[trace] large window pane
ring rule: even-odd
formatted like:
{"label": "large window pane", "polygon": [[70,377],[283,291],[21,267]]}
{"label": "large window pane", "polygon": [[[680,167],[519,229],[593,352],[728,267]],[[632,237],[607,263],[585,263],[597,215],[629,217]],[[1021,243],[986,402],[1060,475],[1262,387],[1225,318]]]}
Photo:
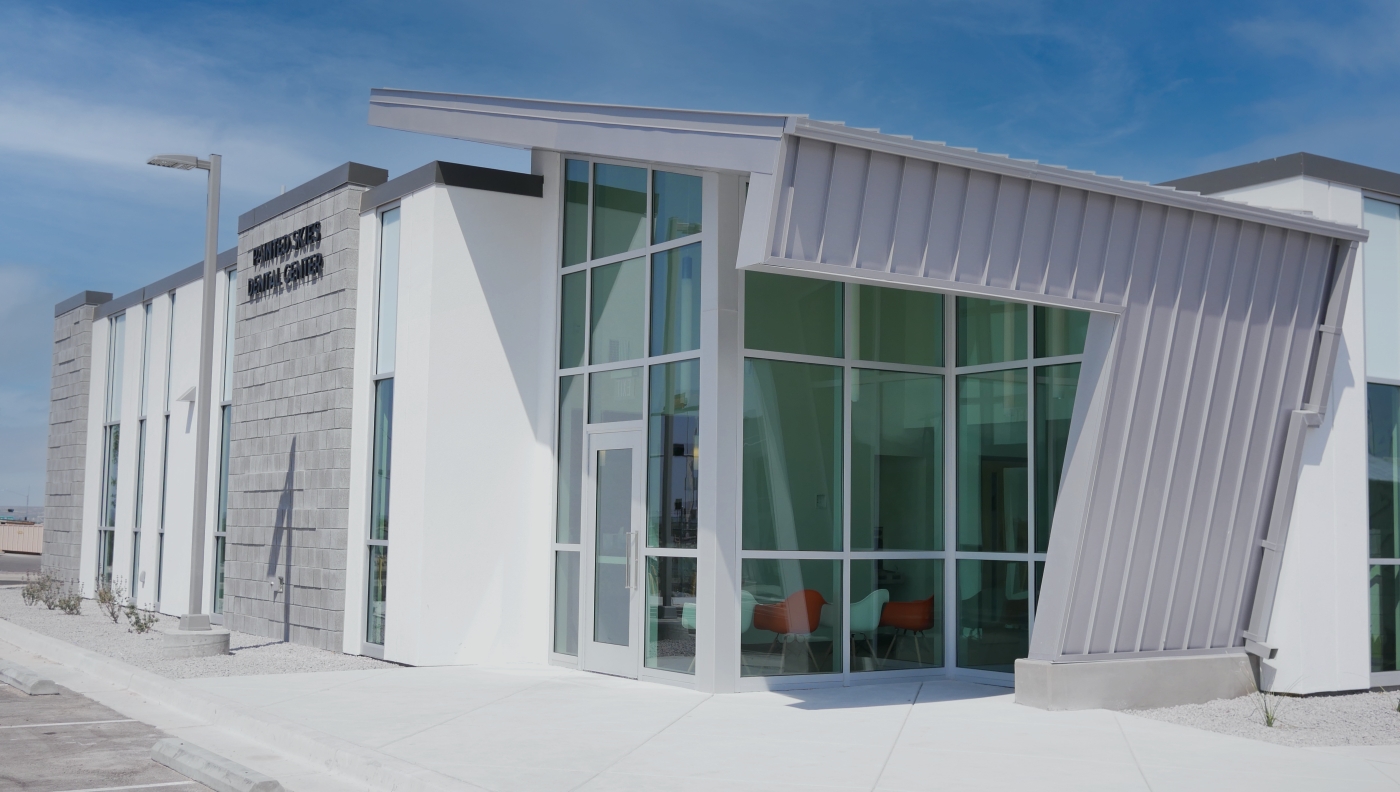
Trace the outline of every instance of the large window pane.
{"label": "large window pane", "polygon": [[639,358],[644,355],[645,267],[644,259],[638,258],[592,269],[591,348],[591,364],[601,364]]}
{"label": "large window pane", "polygon": [[227,532],[228,499],[229,491],[231,432],[231,405],[226,405],[221,408],[221,416],[218,502],[217,507],[217,532]]}
{"label": "large window pane", "polygon": [[1024,368],[962,376],[958,378],[957,488],[958,550],[996,552],[1025,552],[1027,548],[1028,507],[1027,410],[1027,382]]}
{"label": "large window pane", "polygon": [[374,540],[388,540],[389,512],[393,401],[393,377],[377,381],[375,388],[375,400],[370,527],[370,538]]}
{"label": "large window pane", "polygon": [[1400,205],[1368,198],[1364,200],[1363,225],[1371,234],[1364,246],[1364,299],[1366,372],[1368,376],[1400,380],[1400,313],[1394,309],[1400,302]]}
{"label": "large window pane", "polygon": [[395,372],[396,358],[396,340],[398,277],[400,254],[400,208],[395,208],[384,212],[381,218],[381,243],[380,260],[375,374],[379,376]]}
{"label": "large window pane", "polygon": [[368,567],[368,575],[369,581],[367,598],[366,643],[383,646],[385,638],[385,624],[387,593],[387,547],[382,545],[369,546]]}
{"label": "large window pane", "polygon": [[1368,382],[1368,451],[1370,558],[1398,558],[1400,551],[1400,387]]}
{"label": "large window pane", "polygon": [[572,656],[578,656],[579,591],[580,554],[572,551],[556,551],[555,581],[554,631],[553,648],[554,652]]}
{"label": "large window pane", "polygon": [[579,544],[581,535],[581,521],[582,481],[584,458],[583,444],[585,423],[584,416],[584,378],[580,375],[561,378],[559,396],[558,480],[557,487],[556,541],[565,544]]}
{"label": "large window pane", "polygon": [[222,400],[226,402],[233,400],[234,375],[236,315],[238,302],[237,277],[237,269],[228,270],[226,289],[225,326],[223,356],[224,367],[222,393]]}
{"label": "large window pane", "polygon": [[632,493],[632,474],[634,461],[631,448],[601,450],[597,452],[596,470],[595,551],[593,631],[593,641],[621,646],[630,646],[630,584],[628,580]]}
{"label": "large window pane", "polygon": [[597,259],[643,247],[646,243],[647,169],[596,163],[594,170],[593,258]]}
{"label": "large window pane", "polygon": [[1061,480],[1075,398],[1080,363],[1035,368],[1035,416],[1036,480],[1035,485],[1036,527],[1035,552],[1046,552]]}
{"label": "large window pane", "polygon": [[142,513],[144,509],[144,476],[146,445],[146,420],[141,420],[138,424],[138,444],[136,466],[136,476],[135,501],[133,527],[139,531],[142,526],[143,520]]}
{"label": "large window pane", "polygon": [[123,371],[124,367],[126,317],[124,313],[112,318],[109,322],[109,340],[105,418],[107,422],[117,422],[121,419]]}
{"label": "large window pane", "polygon": [[216,536],[215,541],[213,587],[214,588],[212,613],[222,614],[224,610],[225,581],[224,576],[227,540],[225,536]]}
{"label": "large window pane", "polygon": [[585,339],[585,326],[587,313],[586,272],[576,272],[563,277],[561,283],[560,356],[559,367],[563,369],[574,368],[584,364]]}
{"label": "large window pane", "polygon": [[862,360],[929,366],[943,366],[943,298],[941,294],[861,285],[857,285],[853,307],[855,314],[853,318],[855,355]]}
{"label": "large window pane", "polygon": [[653,255],[651,317],[651,355],[661,355],[700,349],[700,308],[701,244],[695,243]]}
{"label": "large window pane", "polygon": [[1028,563],[1018,562],[959,559],[957,563],[958,622],[957,637],[957,658],[959,667],[1013,674],[1015,660],[1027,656],[1029,635],[1028,604]]}
{"label": "large window pane", "polygon": [[648,547],[696,548],[698,535],[699,383],[699,360],[651,366],[648,439]]}
{"label": "large window pane", "polygon": [[976,298],[958,297],[956,310],[957,366],[969,366],[1021,360],[1027,357],[1027,305]]}
{"label": "large window pane", "polygon": [[792,675],[841,672],[843,664],[841,652],[841,562],[837,560],[743,559],[741,566],[741,595],[740,610],[741,676]]}
{"label": "large window pane", "polygon": [[942,550],[943,379],[939,376],[855,369],[853,373],[851,420],[851,549]]}
{"label": "large window pane", "polygon": [[626,369],[592,373],[589,379],[589,423],[599,423],[638,420],[643,419],[643,368],[638,367]]}
{"label": "large window pane", "polygon": [[745,276],[745,347],[751,349],[834,357],[843,356],[842,329],[843,303],[843,285],[838,282],[760,272],[747,272]]}
{"label": "large window pane", "polygon": [[120,424],[115,424],[107,427],[104,448],[104,468],[102,509],[103,509],[101,524],[104,527],[115,527],[117,492],[119,452],[120,434]]}
{"label": "large window pane", "polygon": [[841,551],[842,547],[842,371],[839,367],[752,359],[745,362],[743,426],[743,549],[751,550]]}
{"label": "large window pane", "polygon": [[700,233],[702,212],[702,178],[697,176],[653,171],[653,206],[654,220],[653,243],[657,244]]}
{"label": "large window pane", "polygon": [[851,565],[850,601],[851,671],[870,671],[941,667],[944,662],[943,607],[943,570],[945,562],[941,559],[882,559],[878,560],[852,560]]}
{"label": "large window pane", "polygon": [[1042,306],[1035,306],[1034,311],[1035,358],[1071,355],[1083,354],[1090,314],[1084,311]]}
{"label": "large window pane", "polygon": [[587,261],[587,225],[588,179],[589,166],[587,162],[576,160],[566,160],[565,169],[563,224],[563,254],[562,265],[566,267]]}
{"label": "large window pane", "polygon": [[1370,570],[1371,654],[1371,672],[1383,672],[1400,670],[1397,664],[1397,637],[1400,633],[1400,565],[1372,565]]}
{"label": "large window pane", "polygon": [[696,558],[660,557],[647,557],[646,624],[645,667],[689,674],[694,674],[696,649],[697,563]]}

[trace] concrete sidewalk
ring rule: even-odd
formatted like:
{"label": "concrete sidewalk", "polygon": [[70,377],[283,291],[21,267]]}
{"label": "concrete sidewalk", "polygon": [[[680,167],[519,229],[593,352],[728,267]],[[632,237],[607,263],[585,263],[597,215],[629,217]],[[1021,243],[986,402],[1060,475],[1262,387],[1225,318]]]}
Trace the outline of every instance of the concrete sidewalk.
{"label": "concrete sidewalk", "polygon": [[[1400,746],[1294,749],[1103,711],[1050,713],[1016,705],[1004,689],[951,681],[876,685],[839,689],[711,696],[662,686],[552,668],[443,667],[164,681],[165,691],[122,684],[49,663],[44,672],[118,710],[271,775],[293,790],[361,788],[531,790],[940,790],[1028,788],[1038,790],[1400,790]],[[360,754],[361,764],[327,762],[324,747]],[[45,662],[15,646],[0,643],[0,656],[35,663]],[[193,716],[168,705],[173,696],[204,702]],[[355,783],[355,767],[371,771]]]}

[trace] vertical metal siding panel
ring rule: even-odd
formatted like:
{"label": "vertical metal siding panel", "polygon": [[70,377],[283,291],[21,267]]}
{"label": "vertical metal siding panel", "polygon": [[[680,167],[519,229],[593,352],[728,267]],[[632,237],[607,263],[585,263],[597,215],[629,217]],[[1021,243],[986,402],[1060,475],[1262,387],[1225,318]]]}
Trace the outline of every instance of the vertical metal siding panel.
{"label": "vertical metal siding panel", "polygon": [[1142,202],[1119,198],[1116,202],[1111,232],[1106,252],[1100,299],[1105,304],[1122,306],[1126,298],[1129,278],[1132,272],[1132,257],[1141,231],[1139,227],[1144,207]]}
{"label": "vertical metal siding panel", "polygon": [[1115,199],[1108,195],[1092,193],[1088,197],[1076,270],[1070,295],[1080,299],[1097,300],[1102,280],[1105,256],[1111,230],[1115,208]]}
{"label": "vertical metal siding panel", "polygon": [[1127,307],[1122,317],[1105,414],[1104,437],[1096,464],[1099,476],[1088,496],[1087,517],[1077,559],[1069,610],[1061,650],[1065,654],[1081,654],[1090,650],[1090,616],[1095,607],[1100,575],[1114,526],[1113,520],[1123,474],[1123,459],[1131,453],[1132,422],[1139,393],[1138,380],[1143,369],[1144,349],[1152,315],[1150,309],[1158,264],[1166,231],[1167,209],[1156,204],[1144,206],[1135,249],[1130,260],[1133,272],[1126,297]]}
{"label": "vertical metal siding panel", "polygon": [[998,197],[995,222],[992,231],[985,284],[1003,288],[1010,288],[1014,285],[1022,239],[1024,235],[1027,205],[1030,189],[1030,181],[1003,176]]}
{"label": "vertical metal siding panel", "polygon": [[[1192,213],[1177,209],[1169,209],[1149,313],[1141,373],[1137,386],[1138,397],[1131,419],[1127,451],[1119,461],[1122,468],[1121,489],[1111,521],[1113,531],[1109,538],[1092,620],[1090,651],[1096,653],[1113,652],[1113,635],[1130,554],[1143,537],[1143,526],[1138,522],[1141,502],[1148,493],[1148,474],[1156,447],[1156,438],[1171,346],[1183,270],[1183,261],[1192,228]],[[1149,528],[1146,541],[1152,541]]]}
{"label": "vertical metal siding panel", "polygon": [[866,179],[864,207],[862,211],[855,263],[856,267],[885,271],[889,263],[901,189],[901,179],[903,171],[903,158],[881,152],[872,152]]}
{"label": "vertical metal siding panel", "polygon": [[1143,614],[1152,613],[1151,621],[1145,618],[1136,642],[1141,650],[1161,650],[1168,604],[1180,596],[1190,596],[1181,586],[1194,585],[1197,551],[1209,529],[1207,521],[1189,519],[1193,501],[1209,492],[1211,474],[1202,468],[1203,458],[1213,460],[1214,439],[1205,434],[1211,397],[1218,378],[1218,358],[1224,314],[1234,274],[1239,222],[1217,217],[1210,247],[1202,252],[1204,267],[1192,323],[1192,340],[1185,359],[1186,369],[1182,376],[1184,390],[1178,429],[1180,440],[1162,505],[1164,527],[1161,544],[1148,574],[1150,597],[1144,604]]}
{"label": "vertical metal siding panel", "polygon": [[1062,188],[1060,192],[1047,272],[1040,291],[1045,294],[1067,298],[1071,292],[1088,195],[1085,191],[1071,188]]}
{"label": "vertical metal siding panel", "polygon": [[959,248],[956,255],[953,280],[966,283],[982,283],[991,241],[991,235],[996,219],[997,200],[1001,178],[995,174],[972,170],[968,185],[966,204],[963,214]]}
{"label": "vertical metal siding panel", "polygon": [[786,258],[803,261],[816,261],[820,249],[835,146],[825,142],[806,139],[799,148],[794,173],[791,218],[786,246]]}
{"label": "vertical metal siding panel", "polygon": [[769,255],[780,258],[786,257],[794,191],[794,181],[799,152],[803,139],[796,136],[786,136],[787,148],[783,173],[779,188],[775,219],[775,225]]}
{"label": "vertical metal siding panel", "polygon": [[959,237],[966,200],[970,173],[967,169],[944,165],[939,165],[934,194],[924,268],[925,277],[951,281],[959,244]]}
{"label": "vertical metal siding panel", "polygon": [[931,162],[906,158],[903,167],[890,262],[890,271],[904,275],[921,275],[925,248],[927,243],[937,167]]}
{"label": "vertical metal siding panel", "polygon": [[1039,292],[1044,281],[1050,253],[1060,189],[1056,186],[1040,182],[1032,182],[1030,187],[1016,277],[1013,287],[1023,291]]}
{"label": "vertical metal siding panel", "polygon": [[866,181],[871,151],[849,146],[837,146],[834,154],[823,233],[820,262],[842,266],[852,266],[860,228]]}

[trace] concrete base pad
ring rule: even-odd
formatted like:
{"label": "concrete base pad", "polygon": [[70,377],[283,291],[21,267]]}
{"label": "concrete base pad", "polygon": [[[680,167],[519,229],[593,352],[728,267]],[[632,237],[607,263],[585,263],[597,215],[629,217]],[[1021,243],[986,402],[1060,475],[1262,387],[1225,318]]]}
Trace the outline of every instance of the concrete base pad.
{"label": "concrete base pad", "polygon": [[209,656],[229,653],[230,631],[220,627],[213,627],[207,630],[190,631],[157,627],[164,636],[163,654],[167,657],[176,658]]}
{"label": "concrete base pad", "polygon": [[1247,654],[1238,654],[1152,658],[1066,663],[1021,659],[1015,663],[1015,699],[1017,703],[1048,710],[1108,709],[1113,710],[1157,708],[1247,695],[1255,689],[1252,670]]}

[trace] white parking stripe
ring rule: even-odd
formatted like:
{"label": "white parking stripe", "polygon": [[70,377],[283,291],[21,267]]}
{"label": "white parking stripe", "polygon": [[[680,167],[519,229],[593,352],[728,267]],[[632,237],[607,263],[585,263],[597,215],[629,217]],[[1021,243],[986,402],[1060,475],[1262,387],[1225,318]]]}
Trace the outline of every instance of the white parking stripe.
{"label": "white parking stripe", "polygon": [[[135,722],[135,719],[113,719],[111,720],[85,721],[83,722],[67,722],[36,724],[26,724],[6,726],[0,726],[0,729],[11,729],[34,728],[86,725],[116,723]],[[124,789],[127,787],[122,787],[119,789]]]}
{"label": "white parking stripe", "polygon": [[75,790],[65,790],[62,792],[116,792],[120,790],[137,790],[188,785],[196,783],[192,781],[176,781],[141,785],[95,788],[91,788]]}

